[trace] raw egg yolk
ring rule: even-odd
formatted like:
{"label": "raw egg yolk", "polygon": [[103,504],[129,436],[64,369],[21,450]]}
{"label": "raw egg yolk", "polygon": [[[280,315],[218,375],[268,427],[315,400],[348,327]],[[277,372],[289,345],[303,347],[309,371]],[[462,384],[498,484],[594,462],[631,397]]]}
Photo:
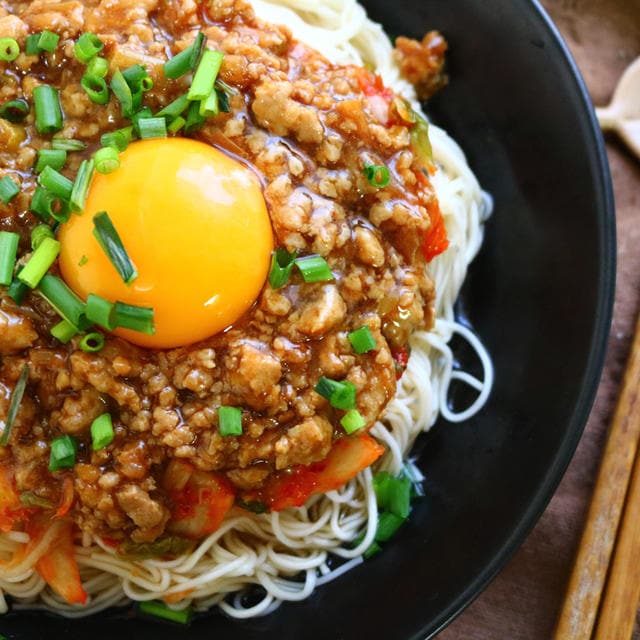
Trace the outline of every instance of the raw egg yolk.
{"label": "raw egg yolk", "polygon": [[[255,301],[267,277],[273,245],[272,230],[259,179],[251,169],[204,143],[184,138],[173,138],[136,142],[120,155],[121,165],[114,173],[94,176],[82,216],[73,215],[61,228],[60,270],[68,285],[85,300],[91,292],[113,302],[118,301],[154,309],[155,335],[150,335],[118,328],[115,333],[135,344],[156,348],[170,348],[190,344],[211,336],[233,324]],[[137,278],[127,287],[94,237],[93,215],[106,210],[138,272]]]}

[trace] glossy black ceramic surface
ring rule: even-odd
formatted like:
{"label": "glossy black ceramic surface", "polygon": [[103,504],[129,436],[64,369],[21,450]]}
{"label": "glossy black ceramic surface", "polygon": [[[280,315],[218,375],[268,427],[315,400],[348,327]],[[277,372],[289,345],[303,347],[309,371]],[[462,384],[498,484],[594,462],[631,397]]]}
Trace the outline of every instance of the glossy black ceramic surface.
{"label": "glossy black ceramic surface", "polygon": [[11,639],[122,640],[241,639],[245,640],[422,639],[436,632],[482,590],[523,540],[552,495],[581,435],[597,387],[609,326],[614,284],[614,223],[612,197],[603,145],[581,80],[554,28],[538,6],[529,0],[371,0],[364,3],[390,33],[417,37],[436,27],[448,38],[450,85],[428,104],[429,114],[461,143],[483,186],[495,196],[495,212],[487,227],[486,242],[465,284],[461,309],[485,342],[495,361],[496,383],[489,403],[482,413],[465,425],[438,424],[418,445],[419,463],[426,475],[426,498],[417,506],[409,522],[382,554],[316,593],[305,603],[285,605],[269,617],[239,623],[215,614],[195,621],[189,629],[135,619],[129,614],[104,614],[89,620],[69,621],[21,612],[0,618],[0,632]]}

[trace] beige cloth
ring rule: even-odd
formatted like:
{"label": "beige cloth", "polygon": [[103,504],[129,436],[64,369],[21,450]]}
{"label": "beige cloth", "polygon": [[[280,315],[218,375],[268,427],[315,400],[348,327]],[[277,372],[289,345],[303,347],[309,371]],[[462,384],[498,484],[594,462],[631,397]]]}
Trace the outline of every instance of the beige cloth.
{"label": "beige cloth", "polygon": [[[558,490],[542,518],[517,554],[486,590],[463,614],[438,636],[438,640],[543,640],[551,637],[582,530],[602,451],[608,423],[612,416],[640,304],[640,160],[632,157],[615,137],[607,137],[607,146],[616,199],[618,242],[618,274],[614,316],[605,368],[592,414],[576,454]],[[541,0],[566,40],[584,77],[595,105],[607,104],[618,79],[627,65],[640,55],[640,0]],[[636,631],[634,638],[640,639],[640,632]]]}

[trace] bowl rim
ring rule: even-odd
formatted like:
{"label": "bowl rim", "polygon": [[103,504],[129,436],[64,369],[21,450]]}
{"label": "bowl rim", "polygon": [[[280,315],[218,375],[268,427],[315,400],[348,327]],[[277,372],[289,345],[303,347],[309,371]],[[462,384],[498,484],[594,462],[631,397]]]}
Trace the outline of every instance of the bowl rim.
{"label": "bowl rim", "polygon": [[558,29],[538,0],[524,0],[531,10],[531,16],[550,37],[549,45],[557,56],[559,63],[564,64],[572,80],[571,90],[579,98],[580,111],[576,112],[576,118],[583,118],[587,126],[585,131],[590,134],[590,163],[598,179],[593,185],[596,198],[599,261],[597,302],[591,339],[591,349],[580,387],[580,391],[564,437],[541,483],[523,514],[501,546],[493,555],[483,569],[451,603],[434,619],[426,623],[407,640],[428,640],[444,629],[483,592],[521,546],[547,507],[558,487],[575,452],[592,409],[604,365],[614,306],[616,275],[616,228],[614,195],[605,144],[585,82],[569,49]]}

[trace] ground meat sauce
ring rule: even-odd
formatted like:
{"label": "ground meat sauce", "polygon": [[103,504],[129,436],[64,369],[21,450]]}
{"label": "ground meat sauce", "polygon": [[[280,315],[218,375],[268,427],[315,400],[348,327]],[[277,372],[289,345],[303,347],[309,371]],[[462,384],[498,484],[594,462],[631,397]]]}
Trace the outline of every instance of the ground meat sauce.
{"label": "ground meat sauce", "polygon": [[[307,285],[296,272],[286,287],[273,291],[267,283],[253,307],[229,330],[192,346],[165,351],[143,350],[107,334],[105,347],[96,354],[79,350],[77,337],[64,346],[48,333],[60,319],[38,293],[30,293],[19,308],[0,287],[0,415],[6,416],[10,395],[26,362],[30,369],[27,389],[7,447],[0,447],[0,464],[12,469],[17,492],[29,492],[55,506],[67,500],[71,477],[74,494],[70,515],[82,531],[116,541],[149,542],[166,534],[174,504],[162,481],[169,460],[182,459],[201,471],[216,471],[237,496],[258,497],[268,477],[325,459],[335,440],[344,437],[340,415],[313,389],[321,375],[356,384],[358,409],[370,428],[396,390],[396,369],[391,351],[404,349],[411,331],[430,325],[433,285],[424,275],[423,241],[437,207],[434,192],[411,146],[410,123],[393,117],[392,94],[367,70],[330,64],[318,53],[293,39],[287,29],[258,22],[249,6],[240,0],[106,0],[32,1],[0,0],[0,37],[15,37],[23,51],[26,35],[48,29],[62,36],[56,51],[1,64],[0,104],[20,97],[32,104],[33,88],[44,83],[60,88],[64,122],[62,135],[89,143],[86,152],[70,153],[64,173],[72,179],[81,161],[99,148],[100,134],[128,125],[114,96],[106,107],[93,104],[79,84],[85,68],[73,56],[73,42],[85,30],[100,36],[112,69],[143,64],[155,83],[144,102],[155,112],[186,91],[188,80],[168,81],[162,73],[165,60],[188,46],[202,29],[210,47],[225,53],[220,78],[238,92],[230,98],[231,111],[211,119],[194,136],[248,163],[261,177],[278,247],[326,257],[336,281]],[[30,230],[39,222],[27,210],[37,180],[32,168],[39,148],[49,145],[50,137],[36,134],[33,112],[19,126],[0,119],[0,176],[8,175],[21,184],[21,194],[0,208],[0,229],[20,232],[22,263],[28,255]],[[67,433],[79,442],[74,469],[48,472],[51,440]],[[93,452],[89,431],[92,420],[106,411],[113,416],[115,440],[109,447]],[[221,404],[242,407],[244,434],[239,437],[221,437],[216,410]],[[346,335],[366,324],[377,341],[377,350],[357,356]],[[370,184],[362,171],[365,164],[384,165],[390,169],[391,185],[380,190]]]}

